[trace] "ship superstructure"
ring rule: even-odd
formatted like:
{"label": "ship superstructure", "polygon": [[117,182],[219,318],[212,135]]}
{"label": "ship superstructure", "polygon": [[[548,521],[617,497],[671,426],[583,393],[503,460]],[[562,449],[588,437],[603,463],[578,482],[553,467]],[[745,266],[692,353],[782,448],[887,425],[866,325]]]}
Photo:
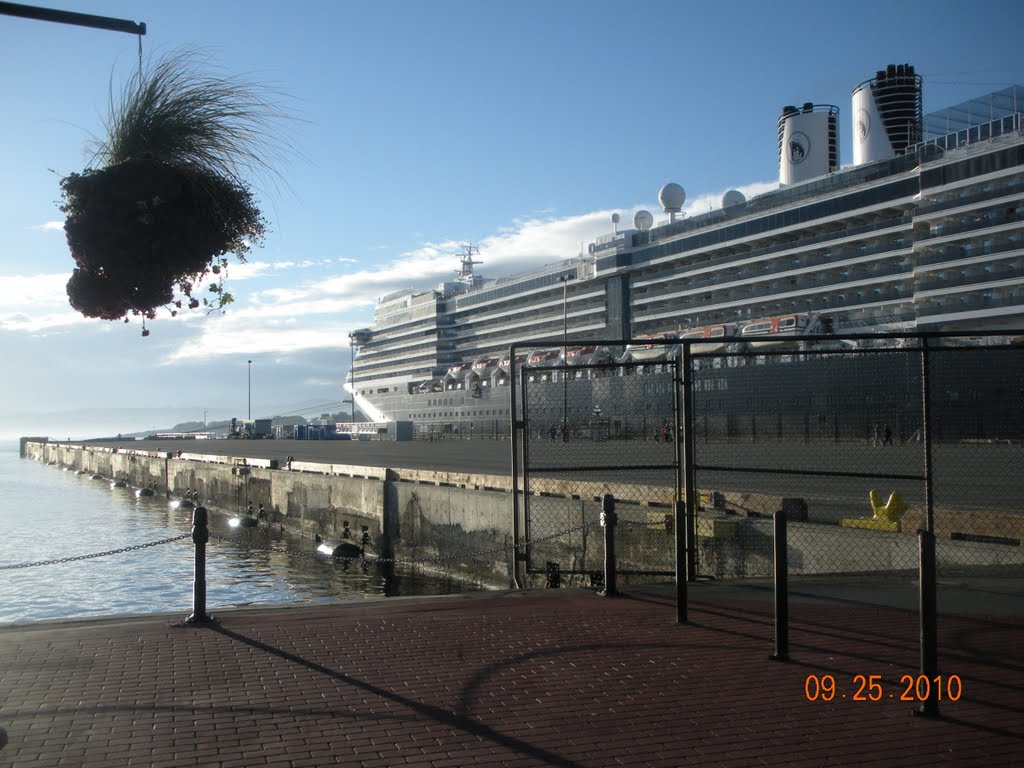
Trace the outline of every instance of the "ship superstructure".
{"label": "ship superstructure", "polygon": [[721,209],[686,218],[681,213],[686,194],[679,184],[665,185],[659,199],[669,219],[656,225],[650,211],[637,211],[632,228],[617,230],[592,242],[584,255],[518,276],[488,280],[474,273],[476,248],[465,247],[456,279],[429,291],[403,290],[380,299],[372,327],[352,334],[359,351],[352,376],[357,402],[373,417],[441,425],[476,424],[508,419],[508,348],[533,339],[563,339],[563,345],[539,348],[525,357],[534,364],[595,362],[608,359],[657,357],[666,347],[638,343],[613,351],[585,344],[586,340],[673,336],[702,340],[702,350],[728,343],[756,345],[803,332],[857,333],[882,331],[1020,328],[1024,321],[1024,89],[1018,85],[921,117],[921,80],[910,65],[891,66],[854,90],[854,166],[839,168],[835,106],[784,107],[779,122],[780,189],[748,199],[734,189],[724,195]]}

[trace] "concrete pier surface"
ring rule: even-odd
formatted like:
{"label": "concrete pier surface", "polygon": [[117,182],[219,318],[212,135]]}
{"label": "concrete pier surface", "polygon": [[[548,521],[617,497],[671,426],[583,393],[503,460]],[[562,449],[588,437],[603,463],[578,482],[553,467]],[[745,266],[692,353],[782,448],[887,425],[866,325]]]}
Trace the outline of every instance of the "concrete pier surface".
{"label": "concrete pier surface", "polygon": [[120,449],[197,454],[283,460],[291,455],[296,461],[345,464],[372,467],[394,467],[482,474],[509,475],[511,465],[511,449],[509,440],[453,440],[436,442],[422,441],[398,442],[394,441],[290,440],[128,440],[90,441],[84,445]]}
{"label": "concrete pier surface", "polygon": [[220,612],[214,625],[184,626],[182,615],[0,626],[0,725],[10,741],[0,751],[1,766],[190,766],[299,768],[317,766],[711,766],[997,766],[1024,764],[1024,669],[1018,653],[1024,634],[1023,611],[988,611],[982,598],[963,612],[939,618],[940,718],[912,717],[918,667],[918,619],[913,611],[865,604],[844,594],[791,599],[790,662],[771,661],[773,633],[771,590],[704,583],[692,585],[688,623],[677,624],[673,592],[664,588],[633,588],[617,599],[569,589],[394,600],[344,606]]}

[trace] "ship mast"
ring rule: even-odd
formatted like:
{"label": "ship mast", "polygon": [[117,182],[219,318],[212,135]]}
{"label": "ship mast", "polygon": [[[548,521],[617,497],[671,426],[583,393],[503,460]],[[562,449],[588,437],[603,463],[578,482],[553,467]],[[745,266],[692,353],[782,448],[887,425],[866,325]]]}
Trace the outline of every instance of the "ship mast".
{"label": "ship mast", "polygon": [[461,255],[461,269],[456,271],[459,281],[467,284],[471,286],[475,285],[478,278],[474,273],[474,266],[484,263],[473,259],[474,255],[479,255],[479,248],[473,244],[462,244],[463,251]]}

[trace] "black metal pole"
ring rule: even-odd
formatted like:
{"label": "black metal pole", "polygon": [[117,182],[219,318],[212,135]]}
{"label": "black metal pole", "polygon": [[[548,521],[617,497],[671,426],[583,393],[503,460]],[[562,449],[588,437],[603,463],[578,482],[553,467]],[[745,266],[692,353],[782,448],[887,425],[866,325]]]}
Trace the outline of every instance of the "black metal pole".
{"label": "black metal pole", "polygon": [[683,393],[682,409],[683,431],[683,480],[685,492],[685,531],[687,579],[694,582],[697,577],[697,556],[696,525],[697,493],[695,473],[695,444],[692,427],[695,410],[693,392],[693,364],[689,344],[684,344],[682,353],[683,367]]}
{"label": "black metal pole", "polygon": [[920,654],[920,674],[929,681],[927,698],[921,702],[920,707],[914,714],[930,717],[939,717],[938,699],[939,695],[937,647],[937,601],[935,535],[928,531],[919,531],[920,559],[919,584]]}
{"label": "black metal pole", "polygon": [[677,500],[674,505],[675,565],[677,623],[684,623],[688,621],[687,546],[685,527],[686,523],[685,501]]}
{"label": "black metal pole", "polygon": [[777,510],[774,514],[774,598],[775,620],[775,652],[769,657],[773,660],[782,661],[789,661],[788,640],[789,611],[788,606],[788,567],[787,544],[787,510]]}
{"label": "black metal pole", "polygon": [[186,620],[186,624],[194,624],[209,623],[213,619],[206,613],[206,556],[205,547],[209,539],[208,522],[208,513],[205,507],[197,506],[193,511],[192,539],[195,546],[195,556],[193,590],[193,613]]}
{"label": "black metal pole", "polygon": [[7,2],[0,2],[0,15],[5,15],[36,20],[45,21],[140,35],[146,35],[146,24],[108,17],[52,9]]}
{"label": "black metal pole", "polygon": [[601,594],[607,597],[618,595],[616,584],[616,569],[615,546],[614,540],[617,517],[615,510],[614,496],[610,494],[605,494],[602,503],[601,524],[604,528],[605,534],[605,555],[604,559],[605,577],[605,587]]}
{"label": "black metal pole", "polygon": [[932,464],[930,383],[928,338],[921,338],[922,410],[922,435],[924,446],[924,463],[926,522],[926,530],[935,533],[934,520]]}
{"label": "black metal pole", "polygon": [[526,558],[521,546],[523,536],[520,521],[519,475],[520,467],[517,439],[518,441],[520,423],[518,419],[517,405],[516,364],[515,358],[517,349],[514,344],[509,351],[509,395],[510,435],[512,486],[513,534],[513,579],[517,589],[525,589],[525,577],[522,564]]}

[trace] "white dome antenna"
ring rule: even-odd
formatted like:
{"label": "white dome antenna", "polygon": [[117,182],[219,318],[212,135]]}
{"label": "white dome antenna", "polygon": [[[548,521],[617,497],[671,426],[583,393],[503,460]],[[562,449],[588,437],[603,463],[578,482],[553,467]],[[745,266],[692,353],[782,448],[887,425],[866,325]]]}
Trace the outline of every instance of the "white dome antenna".
{"label": "white dome antenna", "polygon": [[611,220],[613,224],[613,231],[617,233],[617,228],[619,223],[621,219],[619,212],[614,212],[611,216]]}
{"label": "white dome antenna", "polygon": [[739,191],[734,189],[730,189],[722,196],[722,208],[726,208],[746,202],[745,196]]}
{"label": "white dome antenna", "polygon": [[674,222],[677,214],[681,212],[686,196],[684,188],[680,185],[676,183],[666,183],[659,192],[659,199],[664,211],[670,214],[670,221]]}
{"label": "white dome antenna", "polygon": [[635,228],[641,231],[648,231],[652,227],[654,219],[652,213],[646,210],[639,210],[634,216],[634,224]]}

